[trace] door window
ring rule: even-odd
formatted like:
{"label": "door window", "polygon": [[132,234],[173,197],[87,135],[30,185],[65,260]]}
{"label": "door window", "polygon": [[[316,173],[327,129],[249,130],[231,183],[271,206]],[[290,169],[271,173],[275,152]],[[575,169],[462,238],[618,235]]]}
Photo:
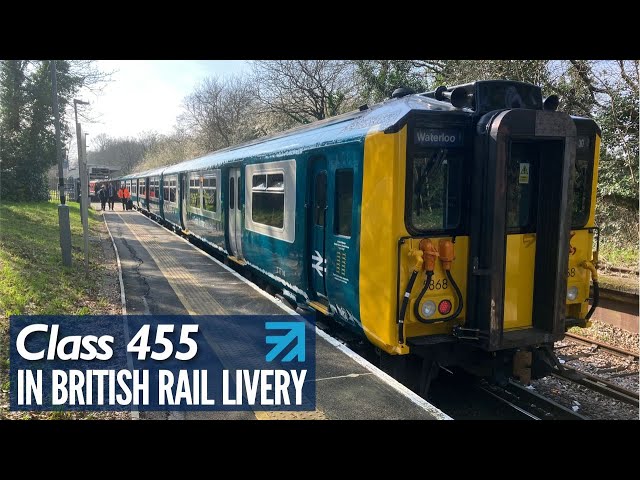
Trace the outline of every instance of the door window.
{"label": "door window", "polygon": [[336,171],[334,219],[334,233],[338,235],[351,236],[352,227],[353,187],[353,169],[342,169]]}
{"label": "door window", "polygon": [[315,214],[314,216],[316,225],[321,226],[325,226],[326,195],[327,185],[327,175],[326,171],[322,171],[316,176],[315,189]]}

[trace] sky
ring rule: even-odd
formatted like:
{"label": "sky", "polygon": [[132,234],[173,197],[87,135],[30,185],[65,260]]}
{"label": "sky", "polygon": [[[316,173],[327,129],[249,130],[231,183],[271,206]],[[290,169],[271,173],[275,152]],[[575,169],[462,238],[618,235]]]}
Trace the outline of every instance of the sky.
{"label": "sky", "polygon": [[[90,151],[93,147],[92,138],[101,133],[114,137],[134,137],[144,131],[156,131],[163,134],[169,133],[176,122],[176,117],[182,112],[181,105],[182,101],[204,78],[212,76],[224,76],[248,72],[250,68],[246,61],[224,60],[225,61],[185,60],[102,60],[97,62],[98,69],[107,72],[114,71],[110,83],[97,95],[87,91],[80,92],[76,98],[91,102],[89,107],[78,106],[80,115],[82,108],[87,108],[86,118],[79,118],[84,132],[88,132],[87,146]],[[70,158],[77,157],[74,140],[70,150]]]}

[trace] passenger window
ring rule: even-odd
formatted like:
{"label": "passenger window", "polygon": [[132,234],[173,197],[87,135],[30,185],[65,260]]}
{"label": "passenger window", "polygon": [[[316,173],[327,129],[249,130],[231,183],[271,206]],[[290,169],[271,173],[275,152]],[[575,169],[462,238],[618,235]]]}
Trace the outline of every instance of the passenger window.
{"label": "passenger window", "polygon": [[229,180],[230,181],[229,188],[229,197],[230,195],[229,202],[229,206],[230,210],[235,208],[234,204],[235,200],[235,180],[232,176]]}
{"label": "passenger window", "polygon": [[172,179],[170,182],[170,202],[176,202],[177,194],[177,179]]}
{"label": "passenger window", "polygon": [[254,175],[252,181],[252,219],[254,222],[278,228],[284,228],[284,177],[282,173],[275,173],[271,174],[266,174]]}
{"label": "passenger window", "polygon": [[215,212],[217,211],[217,193],[216,178],[214,177],[203,178],[203,208],[208,211]]}
{"label": "passenger window", "polygon": [[255,190],[266,190],[267,186],[266,179],[266,175],[254,175],[253,178],[252,184],[252,188]]}
{"label": "passenger window", "polygon": [[293,159],[265,163],[245,165],[245,174],[242,179],[238,179],[238,193],[245,192],[244,205],[246,209],[244,218],[245,228],[250,231],[291,243],[295,240],[296,204],[296,163]]}
{"label": "passenger window", "polygon": [[189,205],[194,208],[201,208],[200,199],[200,179],[196,177],[196,178],[191,177],[189,183]]}
{"label": "passenger window", "polygon": [[347,236],[351,236],[352,228],[353,182],[353,169],[342,169],[336,171],[335,183],[334,230],[335,234]]}

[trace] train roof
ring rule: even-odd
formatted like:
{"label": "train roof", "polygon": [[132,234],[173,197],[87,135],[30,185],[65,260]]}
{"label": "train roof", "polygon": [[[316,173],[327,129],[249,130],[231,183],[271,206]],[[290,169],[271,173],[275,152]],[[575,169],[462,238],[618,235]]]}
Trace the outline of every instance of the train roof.
{"label": "train roof", "polygon": [[162,174],[162,172],[168,167],[162,166],[164,167],[157,167],[152,169],[146,170],[142,172],[129,174],[125,176],[117,178],[117,180],[123,180],[140,178],[144,178],[152,176],[158,176]]}
{"label": "train roof", "polygon": [[411,110],[436,111],[460,111],[447,102],[437,100],[417,94],[387,100],[364,109],[351,112],[291,129],[286,131],[220,150],[170,166],[130,174],[119,179],[136,178],[190,171],[211,169],[246,158],[259,157],[277,157],[283,155],[295,155],[300,152],[329,145],[362,139],[369,133],[387,130],[397,126]]}

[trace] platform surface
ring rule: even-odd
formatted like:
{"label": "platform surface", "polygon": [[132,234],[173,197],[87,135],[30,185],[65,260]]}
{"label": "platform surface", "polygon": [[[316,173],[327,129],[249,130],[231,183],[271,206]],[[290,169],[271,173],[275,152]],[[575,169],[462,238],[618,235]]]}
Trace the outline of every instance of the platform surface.
{"label": "platform surface", "polygon": [[[291,309],[215,259],[137,211],[120,211],[117,204],[114,211],[105,211],[104,216],[114,240],[121,262],[128,314],[173,315],[266,315],[294,313]],[[171,419],[448,419],[448,416],[325,333],[317,329],[316,348],[316,412],[140,412],[140,418]]]}

